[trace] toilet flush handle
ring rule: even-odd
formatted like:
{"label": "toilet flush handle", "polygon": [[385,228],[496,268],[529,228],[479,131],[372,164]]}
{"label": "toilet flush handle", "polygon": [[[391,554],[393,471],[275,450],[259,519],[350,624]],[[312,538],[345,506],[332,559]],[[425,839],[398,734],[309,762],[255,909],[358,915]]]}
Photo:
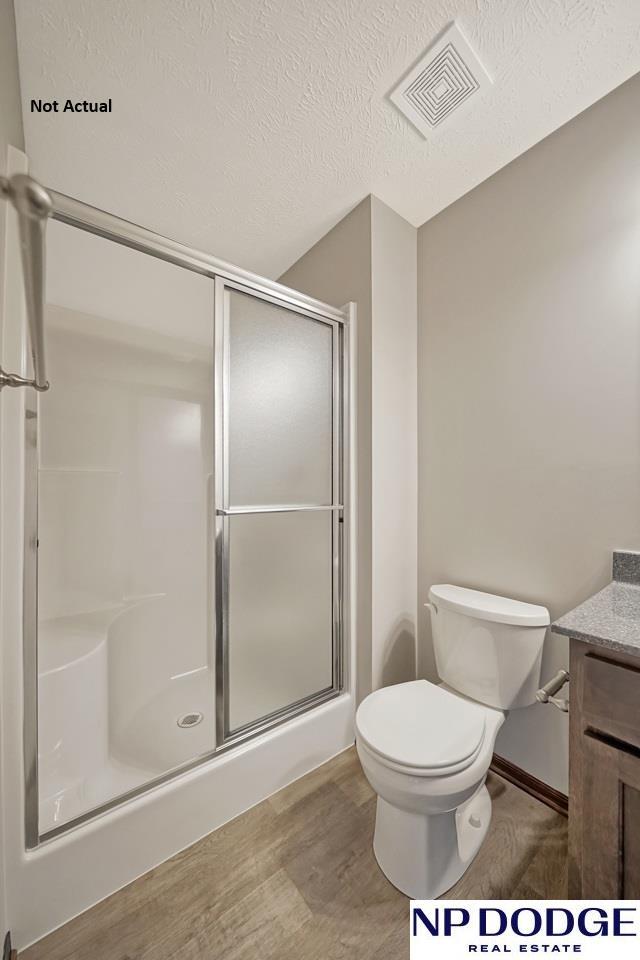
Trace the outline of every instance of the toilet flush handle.
{"label": "toilet flush handle", "polygon": [[439,612],[435,603],[427,602],[425,604],[424,602],[424,607],[430,611],[432,611],[436,614]]}
{"label": "toilet flush handle", "polygon": [[570,680],[570,676],[568,671],[561,669],[553,678],[537,691],[536,696],[536,700],[541,703],[551,703],[563,712],[569,712],[569,699],[561,698],[555,696]]}

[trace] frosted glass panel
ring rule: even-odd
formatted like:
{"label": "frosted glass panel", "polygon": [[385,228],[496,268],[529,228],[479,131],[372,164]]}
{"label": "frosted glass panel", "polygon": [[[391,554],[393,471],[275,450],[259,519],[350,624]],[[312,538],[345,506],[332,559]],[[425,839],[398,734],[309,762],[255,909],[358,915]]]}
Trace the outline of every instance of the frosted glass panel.
{"label": "frosted glass panel", "polygon": [[[47,347],[51,390],[39,398],[38,696],[40,832],[54,828],[215,748],[214,724],[211,573],[213,434],[213,281],[65,225],[52,223],[48,232]],[[178,719],[191,714],[199,721],[179,727]]]}
{"label": "frosted glass panel", "polygon": [[241,515],[230,518],[229,639],[229,717],[231,731],[332,685],[332,517],[329,511],[316,513],[266,514]]}
{"label": "frosted glass panel", "polygon": [[231,291],[229,309],[229,501],[231,505],[280,504],[324,504],[332,502],[332,327],[242,293]]}

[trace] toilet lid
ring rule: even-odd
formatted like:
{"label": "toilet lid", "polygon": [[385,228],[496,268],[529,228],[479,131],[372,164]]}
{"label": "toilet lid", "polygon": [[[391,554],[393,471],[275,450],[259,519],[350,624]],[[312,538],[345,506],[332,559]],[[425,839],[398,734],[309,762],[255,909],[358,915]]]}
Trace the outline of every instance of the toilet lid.
{"label": "toilet lid", "polygon": [[369,695],[357,709],[356,726],[361,739],[377,754],[401,765],[426,769],[450,768],[475,759],[484,736],[486,714],[482,706],[471,702],[425,680],[419,680],[380,689]]}

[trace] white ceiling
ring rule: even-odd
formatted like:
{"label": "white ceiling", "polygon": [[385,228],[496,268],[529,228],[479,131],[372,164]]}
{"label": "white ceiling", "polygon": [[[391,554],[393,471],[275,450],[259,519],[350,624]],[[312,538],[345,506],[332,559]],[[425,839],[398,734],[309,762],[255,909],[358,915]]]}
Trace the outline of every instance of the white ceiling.
{"label": "white ceiling", "polygon": [[[33,172],[50,186],[260,273],[277,277],[370,191],[418,226],[640,69],[640,1],[632,0],[132,0],[16,0],[23,99],[113,99],[113,114],[25,114],[26,139]],[[496,82],[426,142],[387,100],[388,91],[445,26],[455,18]]]}

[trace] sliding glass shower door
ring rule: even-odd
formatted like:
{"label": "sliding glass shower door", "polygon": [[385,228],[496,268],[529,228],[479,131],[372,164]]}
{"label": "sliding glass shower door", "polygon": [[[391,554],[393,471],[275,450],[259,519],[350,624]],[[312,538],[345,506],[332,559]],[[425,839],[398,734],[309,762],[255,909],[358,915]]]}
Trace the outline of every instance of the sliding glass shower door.
{"label": "sliding glass shower door", "polygon": [[213,570],[213,280],[65,224],[53,223],[48,230],[46,341],[51,389],[39,397],[37,413],[27,423],[31,434],[37,425],[37,451],[31,447],[38,483],[37,538],[38,808],[40,834],[57,829],[215,749]]}
{"label": "sliding glass shower door", "polygon": [[217,658],[217,727],[219,743],[247,735],[326,696],[339,687],[340,571],[342,513],[340,362],[340,324],[303,313],[218,279],[216,290],[216,470]]}
{"label": "sliding glass shower door", "polygon": [[61,211],[49,226],[45,328],[51,390],[28,398],[25,429],[25,800],[27,845],[31,847],[338,694],[342,686],[342,661],[345,317],[342,312],[58,195]]}

